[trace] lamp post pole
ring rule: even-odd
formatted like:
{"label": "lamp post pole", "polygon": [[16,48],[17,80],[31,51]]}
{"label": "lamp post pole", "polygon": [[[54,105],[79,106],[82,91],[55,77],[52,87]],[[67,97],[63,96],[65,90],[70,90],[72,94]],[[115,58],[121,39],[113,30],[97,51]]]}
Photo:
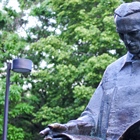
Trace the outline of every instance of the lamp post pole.
{"label": "lamp post pole", "polygon": [[3,126],[3,135],[2,140],[7,140],[7,131],[8,121],[8,117],[9,101],[9,95],[10,79],[10,70],[13,70],[14,72],[21,73],[27,73],[31,72],[32,66],[32,61],[28,59],[14,59],[12,63],[7,63],[7,69],[6,84],[5,98],[4,113],[4,117],[3,121],[4,119]]}
{"label": "lamp post pole", "polygon": [[5,98],[4,113],[4,117],[3,132],[3,139],[1,140],[7,140],[7,129],[8,119],[8,115],[9,101],[9,94],[10,80],[10,75],[11,63],[7,63],[7,69],[6,84]]}

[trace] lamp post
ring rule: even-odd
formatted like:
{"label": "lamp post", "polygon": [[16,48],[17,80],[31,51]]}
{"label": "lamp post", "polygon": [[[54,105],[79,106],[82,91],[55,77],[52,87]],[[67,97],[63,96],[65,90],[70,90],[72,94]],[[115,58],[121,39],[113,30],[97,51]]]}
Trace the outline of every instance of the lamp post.
{"label": "lamp post", "polygon": [[32,68],[32,61],[28,59],[24,59],[20,58],[21,59],[15,59],[11,62],[13,63],[7,63],[7,69],[6,84],[5,98],[4,113],[4,117],[3,132],[3,136],[2,140],[7,140],[7,130],[8,120],[8,116],[9,100],[9,95],[10,79],[10,70],[13,70],[14,72],[21,73],[30,73]]}

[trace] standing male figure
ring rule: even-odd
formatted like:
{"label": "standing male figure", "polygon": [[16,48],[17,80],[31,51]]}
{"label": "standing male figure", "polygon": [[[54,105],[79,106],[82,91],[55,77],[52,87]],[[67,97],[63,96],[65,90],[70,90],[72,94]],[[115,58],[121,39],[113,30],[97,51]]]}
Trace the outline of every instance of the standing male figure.
{"label": "standing male figure", "polygon": [[[124,43],[128,51],[126,55],[122,56],[122,57],[111,64],[107,67],[104,73],[102,80],[99,85],[88,104],[85,110],[77,120],[72,120],[65,124],[59,124],[57,123],[49,125],[49,127],[39,133],[47,136],[50,132],[65,132],[71,134],[77,134],[98,136],[104,140],[118,140],[121,136],[131,125],[140,120],[140,2],[133,2],[131,3],[124,3],[119,6],[115,11],[114,20],[115,18],[116,29],[120,37]],[[135,133],[135,140],[140,138]],[[133,136],[129,136],[129,140],[133,140]]]}

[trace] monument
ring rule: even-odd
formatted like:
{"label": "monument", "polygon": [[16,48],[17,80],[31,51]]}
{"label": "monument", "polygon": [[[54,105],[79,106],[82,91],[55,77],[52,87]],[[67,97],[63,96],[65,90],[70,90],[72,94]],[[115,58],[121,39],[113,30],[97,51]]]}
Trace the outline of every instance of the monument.
{"label": "monument", "polygon": [[85,110],[82,112],[80,117],[75,120],[71,120],[65,124],[61,124],[57,123],[48,125],[48,127],[40,132],[41,135],[43,135],[45,140],[57,139],[62,140],[66,139],[73,140],[83,140],[82,137],[86,140],[90,139],[93,140],[139,140],[140,138],[140,81],[140,21],[140,2],[132,2],[130,3],[123,3],[115,10],[114,14],[114,18],[116,26],[116,29],[122,41],[123,41],[128,52],[123,56],[108,66],[105,71],[102,79],[100,83],[92,97],[89,102]]}

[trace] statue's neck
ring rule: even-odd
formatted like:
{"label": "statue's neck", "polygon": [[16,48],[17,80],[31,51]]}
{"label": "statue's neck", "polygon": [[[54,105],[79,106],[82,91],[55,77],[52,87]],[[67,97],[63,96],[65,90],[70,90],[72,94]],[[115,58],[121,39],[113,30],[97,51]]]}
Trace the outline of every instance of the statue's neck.
{"label": "statue's neck", "polygon": [[133,54],[133,60],[140,60],[140,53],[136,53],[138,54]]}

